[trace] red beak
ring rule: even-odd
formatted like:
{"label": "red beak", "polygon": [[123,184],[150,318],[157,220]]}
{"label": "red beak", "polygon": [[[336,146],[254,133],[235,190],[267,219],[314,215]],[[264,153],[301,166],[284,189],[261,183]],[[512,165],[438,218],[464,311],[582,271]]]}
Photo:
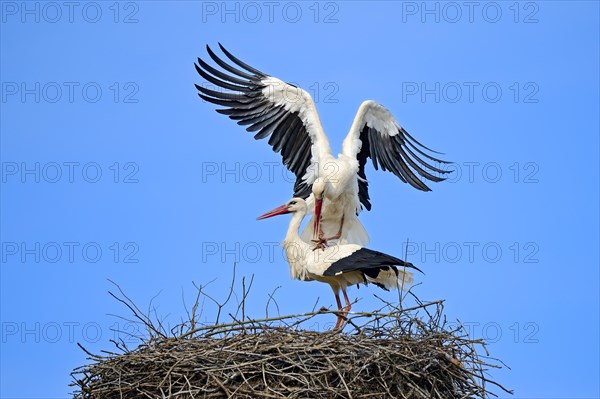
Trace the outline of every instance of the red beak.
{"label": "red beak", "polygon": [[316,199],[315,202],[315,215],[314,224],[313,228],[314,238],[318,237],[320,223],[321,211],[323,199],[322,198],[320,199]]}
{"label": "red beak", "polygon": [[260,220],[268,218],[279,215],[284,214],[290,213],[285,204],[284,204],[258,217],[257,216],[257,220]]}

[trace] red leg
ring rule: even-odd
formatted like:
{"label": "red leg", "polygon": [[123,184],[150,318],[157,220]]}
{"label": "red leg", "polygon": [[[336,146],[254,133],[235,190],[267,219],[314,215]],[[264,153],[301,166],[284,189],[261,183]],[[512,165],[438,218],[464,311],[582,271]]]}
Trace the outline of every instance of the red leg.
{"label": "red leg", "polygon": [[342,308],[341,302],[339,296],[339,294],[335,293],[336,300],[338,307],[338,311],[342,312],[342,314],[338,316],[338,320],[334,329],[342,329],[347,315],[351,309],[351,304],[347,295],[345,287],[342,290],[346,304],[346,308]]}
{"label": "red leg", "polygon": [[325,239],[325,243],[326,242],[329,240],[337,239],[341,238],[344,221],[344,215],[342,215],[342,216],[339,229],[337,233],[333,236]]}
{"label": "red leg", "polygon": [[345,312],[344,316],[347,316],[348,313],[351,309],[351,304],[347,295],[346,290],[344,287],[342,290],[346,304]]}
{"label": "red leg", "polygon": [[[336,302],[338,307],[338,311],[342,311],[342,307],[340,298],[338,293],[335,293]],[[341,325],[343,320],[341,316],[341,315],[338,314],[337,317],[337,321],[335,326],[334,329],[336,329],[340,328]]]}
{"label": "red leg", "polygon": [[329,240],[334,240],[339,239],[341,238],[344,221],[344,215],[342,215],[342,216],[339,229],[337,233],[333,236],[326,238],[325,239],[323,233],[319,228],[318,239],[311,240],[316,243],[316,245],[314,249],[313,247],[313,251],[317,249],[323,249],[328,246],[327,245]]}
{"label": "red leg", "polygon": [[[339,229],[337,233],[333,236],[326,238],[319,237],[321,238],[325,245],[327,245],[327,241],[341,238],[344,221],[344,216],[342,216]],[[321,231],[321,235],[323,234]]]}
{"label": "red leg", "polygon": [[315,212],[314,216],[313,233],[313,239],[314,239],[321,236],[319,236],[320,231],[321,213],[323,199],[319,199],[315,199]]}

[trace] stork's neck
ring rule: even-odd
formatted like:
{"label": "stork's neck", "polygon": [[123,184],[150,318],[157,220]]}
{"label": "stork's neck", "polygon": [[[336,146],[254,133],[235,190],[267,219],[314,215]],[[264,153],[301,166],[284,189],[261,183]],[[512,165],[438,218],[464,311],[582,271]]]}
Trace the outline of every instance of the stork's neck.
{"label": "stork's neck", "polygon": [[291,219],[284,242],[288,243],[289,242],[300,243],[304,243],[303,242],[299,234],[300,225],[304,217],[306,212],[299,211],[294,213]]}
{"label": "stork's neck", "polygon": [[302,240],[299,234],[299,229],[302,221],[306,213],[306,210],[302,210],[294,213],[290,222],[286,236],[282,246],[284,246],[292,278],[303,280],[307,280],[306,258],[306,254],[310,253],[310,245]]}

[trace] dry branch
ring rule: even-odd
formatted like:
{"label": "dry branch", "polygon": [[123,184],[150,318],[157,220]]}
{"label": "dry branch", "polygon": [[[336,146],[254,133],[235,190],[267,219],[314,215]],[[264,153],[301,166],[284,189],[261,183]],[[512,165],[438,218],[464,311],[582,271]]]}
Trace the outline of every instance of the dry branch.
{"label": "dry branch", "polygon": [[[91,363],[73,370],[75,398],[127,399],[132,398],[408,398],[482,398],[496,396],[488,387],[510,392],[489,378],[487,373],[490,368],[501,368],[501,361],[488,357],[484,341],[470,339],[462,327],[448,329],[443,314],[443,302],[418,303],[415,307],[401,309],[387,304],[377,311],[366,313],[350,313],[346,329],[343,333],[332,331],[319,332],[306,329],[307,324],[325,313],[330,319],[335,312],[324,309],[300,315],[281,316],[255,320],[246,318],[243,303],[249,292],[244,287],[236,315],[230,313],[231,322],[200,327],[196,322],[199,294],[188,321],[173,329],[168,336],[160,326],[145,325],[149,335],[134,351],[118,345],[122,353],[97,356],[88,353]],[[149,317],[143,314],[121,290],[121,297],[114,296],[125,304],[142,324],[153,324]],[[224,305],[214,301],[219,307],[219,317]]]}

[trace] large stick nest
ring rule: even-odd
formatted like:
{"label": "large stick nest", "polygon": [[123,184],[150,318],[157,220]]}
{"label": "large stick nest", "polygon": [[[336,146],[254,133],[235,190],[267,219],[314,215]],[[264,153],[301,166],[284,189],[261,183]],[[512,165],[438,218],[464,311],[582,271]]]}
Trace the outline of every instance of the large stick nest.
{"label": "large stick nest", "polygon": [[349,314],[345,331],[312,331],[306,328],[317,317],[334,318],[335,312],[324,309],[306,314],[252,320],[243,316],[240,321],[231,314],[232,322],[199,327],[193,319],[176,333],[166,334],[138,313],[135,305],[122,300],[148,328],[149,337],[133,351],[116,343],[121,350],[117,353],[106,352],[102,357],[88,353],[91,363],[73,371],[75,398],[335,398],[483,398],[496,395],[487,389],[490,385],[509,392],[487,376],[487,369],[501,367],[500,362],[488,356],[484,341],[471,339],[459,324],[449,329],[442,312],[442,301],[418,305],[409,309],[399,309],[388,304],[376,312]]}

